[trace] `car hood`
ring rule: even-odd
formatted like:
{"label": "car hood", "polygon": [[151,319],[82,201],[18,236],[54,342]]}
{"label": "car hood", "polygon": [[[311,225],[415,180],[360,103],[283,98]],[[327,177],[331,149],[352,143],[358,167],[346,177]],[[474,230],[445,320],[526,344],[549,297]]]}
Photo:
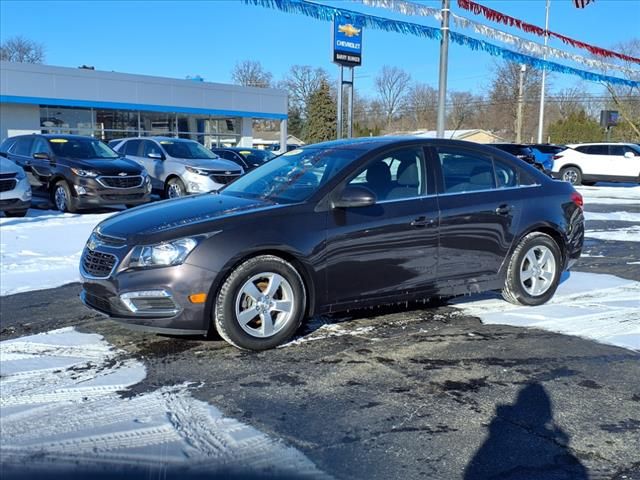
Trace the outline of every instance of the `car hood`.
{"label": "car hood", "polygon": [[133,161],[125,158],[111,159],[80,159],[62,158],[61,161],[71,167],[95,171],[101,175],[117,175],[121,173],[124,173],[132,175],[139,175],[143,169],[140,165]]}
{"label": "car hood", "polygon": [[129,244],[149,244],[190,235],[194,235],[212,232],[222,227],[221,221],[232,216],[249,214],[269,208],[280,208],[281,205],[257,199],[250,199],[214,193],[200,195],[163,201],[135,208],[115,215],[100,223],[98,227],[100,234],[126,239]]}
{"label": "car hood", "polygon": [[174,160],[186,166],[205,169],[226,171],[237,172],[241,172],[241,167],[235,163],[231,161],[222,159],[184,159],[174,158]]}
{"label": "car hood", "polygon": [[13,162],[4,157],[0,157],[0,173],[5,174],[16,174],[20,172],[22,168],[18,166]]}

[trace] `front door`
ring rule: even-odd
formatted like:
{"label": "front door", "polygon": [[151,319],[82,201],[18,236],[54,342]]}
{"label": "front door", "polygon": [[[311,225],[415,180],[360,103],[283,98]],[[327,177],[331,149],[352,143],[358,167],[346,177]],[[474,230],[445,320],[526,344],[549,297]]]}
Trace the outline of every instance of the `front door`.
{"label": "front door", "polygon": [[438,210],[433,177],[427,171],[422,147],[412,146],[391,151],[372,160],[346,184],[366,186],[378,196],[376,204],[368,207],[336,208],[328,213],[327,258],[328,299],[331,304],[340,304],[384,300],[385,297],[401,298],[414,296],[416,292],[429,290],[437,275],[438,231]]}

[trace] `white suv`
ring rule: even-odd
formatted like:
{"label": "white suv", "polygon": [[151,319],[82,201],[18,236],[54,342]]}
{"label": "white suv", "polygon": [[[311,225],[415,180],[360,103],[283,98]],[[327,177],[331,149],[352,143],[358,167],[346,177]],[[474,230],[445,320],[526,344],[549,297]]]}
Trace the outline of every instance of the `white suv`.
{"label": "white suv", "polygon": [[109,142],[115,150],[138,163],[146,169],[151,179],[154,190],[161,191],[165,198],[175,198],[190,194],[209,192],[218,190],[244,173],[242,167],[231,161],[222,159],[196,141],[184,139],[167,137],[141,137],[124,139],[117,142]]}
{"label": "white suv", "polygon": [[629,143],[586,143],[567,145],[567,149],[555,155],[552,171],[552,176],[563,180],[575,185],[592,185],[598,181],[627,182],[640,183],[640,146]]}

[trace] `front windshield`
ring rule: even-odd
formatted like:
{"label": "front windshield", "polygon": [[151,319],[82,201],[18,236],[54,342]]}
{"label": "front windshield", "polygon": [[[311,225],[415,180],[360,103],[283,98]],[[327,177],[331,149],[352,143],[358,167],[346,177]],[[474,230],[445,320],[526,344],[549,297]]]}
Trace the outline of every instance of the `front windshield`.
{"label": "front windshield", "polygon": [[273,159],[235,181],[222,191],[221,193],[244,197],[265,199],[278,203],[293,203],[305,200],[314,194],[318,189],[346,167],[355,159],[362,155],[362,151],[346,149],[326,149],[306,148],[291,151]]}
{"label": "front windshield", "polygon": [[97,139],[83,138],[49,138],[48,141],[51,148],[56,156],[78,159],[116,159],[120,157],[115,151]]}
{"label": "front windshield", "polygon": [[245,158],[247,163],[253,166],[258,166],[270,160],[276,156],[273,152],[266,150],[242,150],[238,152]]}
{"label": "front windshield", "polygon": [[165,149],[169,156],[176,158],[189,159],[218,159],[218,156],[198,143],[193,141],[183,141],[161,140],[160,143],[164,149]]}

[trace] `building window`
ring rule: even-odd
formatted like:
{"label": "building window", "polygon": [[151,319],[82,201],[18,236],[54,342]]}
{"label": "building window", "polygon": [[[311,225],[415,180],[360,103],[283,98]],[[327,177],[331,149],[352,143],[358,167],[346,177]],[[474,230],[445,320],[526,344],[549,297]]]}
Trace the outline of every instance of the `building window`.
{"label": "building window", "polygon": [[89,135],[93,135],[94,115],[93,110],[89,108],[85,109],[54,106],[41,106],[40,111],[40,122],[43,133],[47,133]]}

